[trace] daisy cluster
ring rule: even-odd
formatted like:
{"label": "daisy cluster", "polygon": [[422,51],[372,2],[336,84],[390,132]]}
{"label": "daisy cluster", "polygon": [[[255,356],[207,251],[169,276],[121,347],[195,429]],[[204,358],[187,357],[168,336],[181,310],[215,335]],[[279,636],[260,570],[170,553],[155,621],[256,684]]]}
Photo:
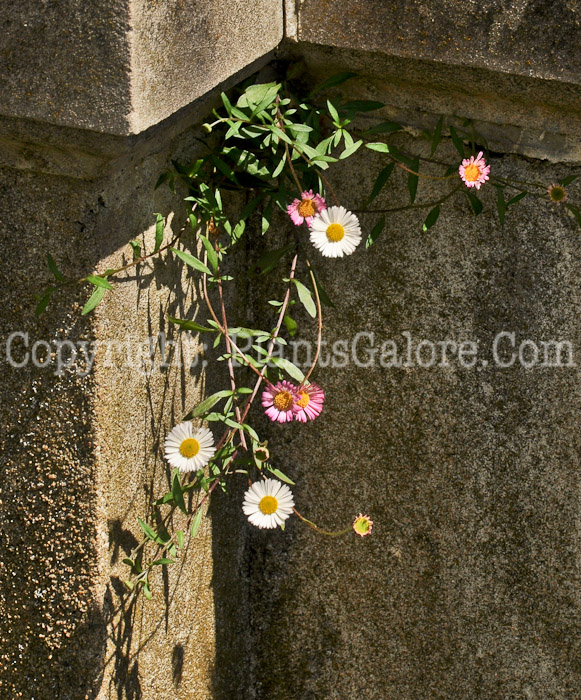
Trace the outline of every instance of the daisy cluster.
{"label": "daisy cluster", "polygon": [[301,192],[301,199],[295,199],[287,208],[287,212],[293,222],[299,227],[303,222],[309,227],[311,243],[326,257],[334,258],[352,254],[361,241],[362,235],[358,219],[353,213],[347,210],[342,206],[332,206],[327,208],[324,198],[319,194],[313,194],[312,190]]}

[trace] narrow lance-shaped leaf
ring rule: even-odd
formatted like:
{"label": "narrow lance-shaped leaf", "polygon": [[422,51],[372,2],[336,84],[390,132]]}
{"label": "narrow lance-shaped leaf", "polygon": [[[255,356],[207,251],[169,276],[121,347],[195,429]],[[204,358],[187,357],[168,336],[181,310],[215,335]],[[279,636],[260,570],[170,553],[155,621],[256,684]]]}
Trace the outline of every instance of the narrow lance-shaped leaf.
{"label": "narrow lance-shaped leaf", "polygon": [[168,319],[170,322],[179,326],[184,330],[194,331],[199,332],[214,332],[215,329],[205,327],[193,321],[189,320],[183,320],[168,316]]}
{"label": "narrow lance-shaped leaf", "polygon": [[443,123],[443,115],[439,119],[433,134],[431,146],[430,157],[432,157],[436,151],[440,141]]}
{"label": "narrow lance-shaped leaf", "polygon": [[425,232],[430,229],[436,222],[438,218],[440,213],[440,208],[438,204],[437,206],[432,209],[427,216],[425,220],[422,228],[424,233]]}
{"label": "narrow lance-shaped leaf", "polygon": [[504,197],[504,191],[502,187],[497,186],[497,208],[500,222],[501,226],[504,226],[506,211],[506,205]]}
{"label": "narrow lance-shaped leaf", "polygon": [[412,161],[410,170],[415,171],[408,174],[408,188],[410,195],[410,200],[412,204],[414,203],[417,191],[419,179],[417,174],[419,171],[419,159],[416,158]]}
{"label": "narrow lance-shaped leaf", "polygon": [[182,487],[180,481],[180,476],[179,471],[176,471],[173,476],[172,485],[172,493],[176,504],[180,509],[183,513],[187,514],[187,510],[185,504],[182,491]]}
{"label": "narrow lance-shaped leaf", "polygon": [[368,200],[368,205],[376,198],[383,188],[387,182],[393,171],[395,167],[395,163],[391,162],[384,168],[382,170],[377,177]]}
{"label": "narrow lance-shaped leaf", "polygon": [[218,268],[218,259],[217,254],[212,244],[205,235],[199,234],[200,239],[201,239],[207,254],[207,259],[216,275]]}
{"label": "narrow lance-shaped leaf", "polygon": [[471,192],[465,192],[474,213],[477,216],[482,212],[483,208],[483,204],[477,196]]}
{"label": "narrow lance-shaped leaf", "polygon": [[385,215],[383,215],[375,225],[371,231],[366,242],[366,248],[368,248],[374,244],[383,231],[386,221]]}
{"label": "narrow lance-shaped leaf", "polygon": [[38,303],[35,309],[35,315],[38,317],[45,311],[50,301],[50,299],[55,289],[54,287],[48,287],[43,293],[38,300]]}
{"label": "narrow lance-shaped leaf", "polygon": [[301,302],[307,311],[310,316],[314,318],[317,314],[316,306],[311,293],[309,289],[303,284],[299,281],[295,279],[292,280],[297,288],[299,298]]}
{"label": "narrow lance-shaped leaf", "polygon": [[193,539],[196,535],[200,527],[203,516],[203,511],[201,507],[199,507],[192,521],[191,530],[191,535]]}
{"label": "narrow lance-shaped leaf", "polygon": [[527,196],[528,192],[522,192],[516,195],[506,202],[506,208],[510,207],[511,206],[521,200],[525,197]]}
{"label": "narrow lance-shaped leaf", "polygon": [[179,250],[172,247],[171,249],[177,256],[179,258],[188,265],[199,271],[211,276],[212,274],[209,268],[205,265],[198,259],[184,251]]}
{"label": "narrow lance-shaped leaf", "polygon": [[456,131],[453,126],[448,127],[450,131],[450,135],[455,146],[462,158],[466,157],[465,156],[465,151],[464,146]]}
{"label": "narrow lance-shaped leaf", "polygon": [[133,256],[134,260],[140,259],[141,255],[141,245],[139,241],[135,240],[128,242],[131,247],[133,252]]}
{"label": "narrow lance-shaped leaf", "polygon": [[159,540],[157,533],[146,523],[140,518],[138,518],[138,522],[146,537],[154,542]]}
{"label": "narrow lance-shaped leaf", "polygon": [[48,252],[47,257],[47,262],[49,269],[55,278],[59,281],[64,281],[64,276],[60,272],[52,256]]}
{"label": "narrow lance-shaped leaf", "polygon": [[94,275],[90,275],[87,277],[87,281],[91,282],[94,286],[103,288],[108,290],[112,290],[113,286],[103,277]]}
{"label": "narrow lance-shaped leaf", "polygon": [[101,302],[104,297],[106,291],[107,291],[105,287],[101,286],[95,286],[94,290],[91,296],[81,311],[81,315],[85,315],[91,312]]}
{"label": "narrow lance-shaped leaf", "polygon": [[164,229],[165,223],[164,218],[161,213],[156,213],[156,219],[155,240],[154,253],[158,251],[163,241]]}
{"label": "narrow lance-shaped leaf", "polygon": [[570,184],[580,176],[579,174],[575,174],[566,177],[563,179],[559,181],[559,184],[566,186]]}
{"label": "narrow lance-shaped leaf", "polygon": [[282,370],[286,372],[294,379],[300,382],[304,381],[304,375],[302,371],[295,365],[285,358],[277,357],[271,357],[271,362],[277,367]]}
{"label": "narrow lance-shaped leaf", "polygon": [[232,390],[222,390],[208,397],[198,405],[184,417],[184,420],[190,420],[193,418],[198,417],[211,409],[221,399],[232,395]]}

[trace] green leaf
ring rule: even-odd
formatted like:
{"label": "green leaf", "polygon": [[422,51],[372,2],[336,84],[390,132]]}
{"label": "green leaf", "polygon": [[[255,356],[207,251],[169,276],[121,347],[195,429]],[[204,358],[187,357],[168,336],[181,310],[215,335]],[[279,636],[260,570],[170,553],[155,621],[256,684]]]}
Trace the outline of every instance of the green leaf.
{"label": "green leaf", "polygon": [[174,252],[180,259],[188,265],[199,271],[211,276],[213,274],[208,267],[203,264],[200,260],[189,254],[183,251],[171,247],[170,250]]}
{"label": "green leaf", "polygon": [[443,123],[443,116],[441,116],[438,121],[432,139],[431,149],[430,153],[430,157],[432,157],[436,151],[440,141]]}
{"label": "green leaf", "polygon": [[500,222],[501,226],[504,226],[506,211],[506,206],[504,196],[504,191],[502,187],[496,186],[497,192],[497,208]]}
{"label": "green leaf", "polygon": [[48,252],[47,257],[47,262],[49,269],[54,276],[58,281],[64,281],[64,276],[60,272],[52,256]]}
{"label": "green leaf", "polygon": [[168,316],[168,319],[170,322],[179,326],[184,330],[194,331],[201,332],[214,332],[214,329],[205,327],[193,321],[189,320],[183,320]]}
{"label": "green leaf", "polygon": [[450,126],[449,129],[452,140],[461,157],[464,158],[465,156],[465,151],[464,146],[456,131],[453,126]]}
{"label": "green leaf", "polygon": [[466,195],[471,205],[473,212],[477,216],[481,213],[483,209],[483,205],[480,199],[476,195],[471,192],[465,192]]}
{"label": "green leaf", "polygon": [[565,207],[567,207],[574,215],[576,219],[579,226],[581,227],[581,211],[576,207],[568,203],[565,203]]}
{"label": "green leaf", "polygon": [[424,233],[431,228],[436,222],[440,214],[440,208],[438,204],[437,206],[432,209],[427,216],[425,220],[422,229]]}
{"label": "green leaf", "polygon": [[184,500],[181,486],[180,479],[179,471],[176,471],[173,476],[172,485],[172,493],[176,504],[187,516],[187,511]]}
{"label": "green leaf", "polygon": [[186,421],[199,416],[210,410],[217,402],[224,398],[232,395],[232,390],[222,390],[210,396],[199,404],[185,416],[183,420]]}
{"label": "green leaf", "polygon": [[511,206],[521,200],[525,197],[527,196],[528,192],[521,192],[513,197],[507,202],[506,203],[506,208],[510,207]]}
{"label": "green leaf", "polygon": [[156,221],[155,240],[154,253],[158,251],[163,241],[164,229],[165,223],[164,218],[161,213],[156,213]]}
{"label": "green leaf", "polygon": [[280,369],[288,373],[291,377],[300,382],[304,381],[304,375],[302,371],[295,365],[285,358],[277,357],[271,357],[272,363]]}
{"label": "green leaf", "polygon": [[232,106],[227,96],[223,91],[221,94],[221,98],[224,106],[229,116],[231,116],[232,112]]}
{"label": "green leaf", "polygon": [[316,273],[314,269],[312,269],[313,274],[315,282],[321,303],[327,307],[334,308],[335,306],[326,291],[321,284]]}
{"label": "green leaf", "polygon": [[206,249],[208,261],[210,263],[215,275],[218,270],[218,259],[217,254],[212,244],[205,235],[199,234],[199,238],[201,239],[205,249]]}
{"label": "green leaf", "polygon": [[371,135],[379,133],[393,133],[402,129],[402,127],[400,124],[393,122],[389,121],[387,122],[383,122],[365,131],[365,135]]}
{"label": "green leaf", "polygon": [[291,338],[295,336],[298,329],[298,326],[295,320],[289,315],[286,313],[283,319],[286,328]]}
{"label": "green leaf", "polygon": [[291,480],[291,479],[278,469],[270,467],[271,466],[266,466],[267,470],[278,478],[282,481],[287,483],[291,485],[295,485],[295,482]]}
{"label": "green leaf", "polygon": [[185,538],[184,534],[182,530],[178,530],[177,532],[176,530],[176,537],[179,548],[183,548],[185,542]]}
{"label": "green leaf", "polygon": [[278,177],[282,171],[284,167],[286,160],[286,155],[287,157],[286,150],[282,157],[275,169],[272,173],[272,178],[274,179]]}
{"label": "green leaf", "polygon": [[334,123],[339,123],[340,119],[337,110],[330,100],[327,100],[327,107],[330,114]]}
{"label": "green leaf", "polygon": [[311,95],[313,95],[323,90],[340,85],[350,79],[357,76],[357,73],[351,72],[342,72],[335,74],[318,85],[312,90]]}
{"label": "green leaf", "polygon": [[152,600],[152,594],[149,585],[148,581],[144,581],[143,584],[143,592],[145,596],[148,600]]}
{"label": "green leaf", "polygon": [[172,559],[168,558],[161,558],[152,562],[152,566],[165,565],[169,565],[174,563],[176,562]]}
{"label": "green leaf", "polygon": [[363,143],[363,141],[359,140],[346,148],[339,156],[339,160],[345,159],[350,156],[358,150]]}
{"label": "green leaf", "polygon": [[580,176],[579,174],[575,174],[567,177],[559,181],[559,184],[566,186],[570,184]]}
{"label": "green leaf", "polygon": [[38,317],[45,311],[50,301],[52,294],[56,289],[53,287],[48,287],[41,296],[35,309],[35,315]]}
{"label": "green leaf", "polygon": [[410,169],[414,171],[414,173],[408,173],[408,188],[410,195],[410,201],[413,205],[416,195],[418,186],[419,178],[417,174],[413,174],[419,172],[419,159],[417,158],[412,161]]}
{"label": "green leaf", "polygon": [[133,256],[134,260],[140,259],[141,255],[141,245],[139,241],[135,240],[128,242],[131,247],[133,252]]}
{"label": "green leaf", "polygon": [[235,184],[238,184],[238,182],[235,174],[231,167],[226,163],[215,155],[213,154],[211,155],[212,161],[218,170],[228,178],[232,182]]}
{"label": "green leaf", "polygon": [[85,315],[89,313],[101,302],[104,297],[106,290],[105,286],[96,286],[91,296],[81,311],[81,315]]}
{"label": "green leaf", "polygon": [[315,318],[317,314],[317,309],[310,290],[303,284],[299,281],[295,279],[292,280],[297,288],[299,298],[301,302],[305,308],[307,312],[311,317]]}
{"label": "green leaf", "polygon": [[86,278],[90,283],[97,287],[101,287],[112,291],[113,287],[104,277],[91,275]]}
{"label": "green leaf", "polygon": [[138,522],[140,526],[147,538],[155,542],[159,540],[157,533],[146,523],[140,518],[138,518]]}
{"label": "green leaf", "polygon": [[390,151],[388,144],[381,142],[372,142],[366,144],[366,147],[371,150],[383,153],[389,153]]}
{"label": "green leaf", "polygon": [[367,204],[368,205],[376,198],[383,188],[387,182],[393,171],[395,167],[395,163],[391,162],[383,169],[381,171],[376,179],[369,198]]}
{"label": "green leaf", "polygon": [[192,521],[191,530],[191,535],[193,539],[196,535],[200,527],[203,516],[203,508],[199,507]]}
{"label": "green leaf", "polygon": [[373,228],[370,233],[366,242],[366,248],[368,248],[375,243],[377,239],[381,234],[385,226],[386,220],[385,214],[383,215]]}

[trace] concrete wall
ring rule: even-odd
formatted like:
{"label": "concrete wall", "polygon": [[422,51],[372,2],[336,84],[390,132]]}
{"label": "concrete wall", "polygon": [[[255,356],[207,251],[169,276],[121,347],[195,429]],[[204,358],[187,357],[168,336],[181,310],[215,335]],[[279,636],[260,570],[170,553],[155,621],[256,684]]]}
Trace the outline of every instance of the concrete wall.
{"label": "concrete wall", "polygon": [[[142,344],[168,329],[166,316],[199,305],[199,292],[170,265],[156,264],[156,274],[169,286],[157,288],[148,269],[126,280],[88,320],[78,317],[85,291],[57,298],[46,316],[34,319],[32,295],[48,280],[43,258],[48,250],[71,277],[114,266],[129,256],[128,241],[141,236],[151,243],[153,212],[172,213],[167,233],[183,225],[180,197],[152,187],[172,157],[187,160],[196,152],[196,131],[219,91],[275,58],[301,60],[308,85],[339,70],[358,70],[362,79],[339,88],[347,96],[385,101],[384,115],[410,126],[405,148],[426,148],[414,135],[444,114],[470,116],[492,145],[494,171],[551,183],[581,161],[579,9],[575,3],[423,3],[276,1],[59,3],[7,1],[0,10],[0,190],[3,310],[0,316],[2,412],[0,506],[0,698],[25,700],[235,698],[329,699],[493,698],[571,699],[578,684],[578,609],[574,594],[578,388],[573,370],[320,369],[317,378],[328,392],[324,416],[305,428],[266,425],[280,467],[300,480],[297,496],[304,514],[331,529],[368,507],[377,524],[371,539],[320,539],[294,521],[284,534],[250,532],[240,511],[236,492],[216,497],[198,539],[170,574],[153,579],[154,602],[121,603],[123,559],[139,537],[136,520],[169,479],[160,448],[167,429],[219,379],[200,370],[160,369],[161,349],[155,346],[156,372],[142,373],[99,355],[88,376],[25,364],[19,370],[6,364],[5,342],[14,331],[28,333],[30,346],[37,340]],[[487,347],[504,327],[535,340],[559,337],[578,345],[578,233],[566,211],[537,201],[499,228],[489,188],[482,191],[487,211],[473,220],[462,201],[449,206],[429,234],[419,234],[422,216],[390,216],[387,231],[373,250],[320,266],[325,284],[342,305],[324,316],[329,341],[370,330],[379,338],[471,336]],[[382,159],[370,153],[333,174],[345,205],[360,207]],[[239,288],[238,304],[266,314],[266,288]],[[405,182],[395,175],[382,203],[405,201]],[[417,198],[433,196],[423,184]],[[25,358],[18,338],[14,354]]]}

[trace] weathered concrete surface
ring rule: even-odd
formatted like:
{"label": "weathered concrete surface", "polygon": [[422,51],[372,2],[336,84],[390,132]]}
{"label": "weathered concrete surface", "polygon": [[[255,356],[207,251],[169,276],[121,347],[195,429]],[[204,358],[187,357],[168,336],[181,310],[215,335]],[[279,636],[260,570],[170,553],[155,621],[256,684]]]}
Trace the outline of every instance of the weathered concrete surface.
{"label": "weathered concrete surface", "polygon": [[[391,338],[405,354],[404,330],[410,332],[416,346],[421,339],[480,341],[478,357],[490,363],[467,369],[452,361],[449,367],[388,367],[328,366],[317,370],[314,377],[326,389],[325,409],[317,421],[304,425],[263,424],[274,464],[298,482],[294,489],[298,511],[327,530],[344,529],[361,510],[376,521],[371,537],[321,537],[292,517],[284,533],[259,531],[247,525],[247,557],[240,581],[250,578],[252,650],[247,688],[235,698],[315,700],[499,699],[572,700],[581,682],[577,553],[579,544],[579,279],[580,250],[578,226],[565,210],[545,199],[526,200],[508,212],[505,228],[499,227],[492,186],[479,191],[486,210],[475,219],[462,195],[444,204],[438,224],[427,233],[420,232],[426,209],[387,215],[387,230],[368,252],[362,247],[345,260],[327,260],[313,252],[312,261],[337,308],[324,310],[325,357],[335,341],[352,342],[357,332],[374,332],[376,348]],[[517,346],[524,340],[568,340],[574,345],[577,367],[493,367],[492,344],[502,330],[515,331]],[[344,206],[360,208],[385,160],[365,152],[356,164],[349,161],[329,172]],[[570,170],[509,156],[491,159],[494,174],[551,183]],[[398,207],[409,201],[405,172],[396,172],[376,207]],[[256,319],[270,318],[266,302],[273,294],[254,285]],[[447,187],[422,180],[416,201],[431,201]],[[426,142],[404,138],[399,147],[426,153]],[[362,337],[357,348],[361,363],[368,363],[370,339]],[[315,340],[316,326],[305,314],[301,334]],[[361,215],[362,227],[368,232],[379,215]],[[292,237],[288,220],[274,227]],[[450,147],[439,157],[458,158]],[[579,185],[569,193],[578,201]]]}
{"label": "weathered concrete surface", "polygon": [[0,25],[4,27],[0,39],[0,115],[41,120],[45,122],[115,134],[137,133],[165,119],[276,47],[283,35],[282,6],[278,0],[255,0],[243,3],[233,0],[218,3],[181,0],[171,3],[142,0],[115,0],[105,3],[89,3],[73,0],[57,3],[7,0],[0,8]]}
{"label": "weathered concrete surface", "polygon": [[[80,155],[84,180],[52,174],[65,164],[46,149],[39,155],[28,146],[26,170],[3,166],[0,190],[3,218],[1,223],[3,311],[0,323],[2,396],[0,516],[2,551],[0,570],[0,698],[63,700],[82,698],[211,697],[214,657],[210,527],[205,520],[199,536],[164,581],[161,575],[152,577],[154,601],[119,604],[127,567],[121,562],[141,537],[136,518],[149,515],[151,499],[167,490],[169,472],[161,454],[164,435],[203,391],[201,363],[192,369],[177,366],[168,352],[169,367],[161,368],[160,329],[175,341],[165,319],[167,312],[183,315],[195,303],[197,291],[177,274],[175,265],[156,262],[164,289],[153,281],[151,268],[145,268],[139,281],[131,271],[94,317],[80,318],[80,310],[87,297],[87,288],[58,295],[46,316],[35,320],[33,294],[49,281],[44,257],[50,251],[63,273],[75,278],[132,257],[127,242],[143,233],[144,244],[152,246],[154,211],[171,213],[167,236],[185,221],[179,198],[166,188],[152,189],[169,158],[191,153],[193,132],[174,140],[166,131],[155,143],[135,144],[132,156],[110,164],[108,177],[88,178]],[[36,341],[47,341],[54,352],[57,340],[73,342],[79,354],[75,365],[56,377],[55,354],[46,368],[33,366],[31,353]],[[10,350],[21,368],[9,365],[5,344],[13,332],[28,333],[28,349],[19,335]],[[97,350],[94,366],[88,367],[79,348],[83,341],[89,354]],[[89,138],[79,153],[92,151],[96,144]],[[194,342],[189,347],[190,360],[195,360],[199,350]],[[102,168],[108,144],[98,150]],[[150,336],[154,343],[153,373],[149,347]],[[44,349],[39,346],[38,360],[44,360]]]}
{"label": "weathered concrete surface", "polygon": [[379,52],[412,59],[425,59],[447,64],[485,68],[496,71],[546,79],[554,79],[580,84],[581,77],[581,8],[575,0],[556,4],[538,0],[523,0],[507,3],[496,0],[482,0],[467,2],[460,0],[353,0],[338,3],[333,0],[298,0],[298,41]]}
{"label": "weathered concrete surface", "polygon": [[299,43],[287,47],[289,57],[303,62],[305,79],[311,86],[341,71],[356,72],[359,77],[337,88],[336,95],[346,94],[349,99],[378,100],[386,104],[383,113],[386,118],[421,129],[433,129],[440,115],[445,115],[450,123],[462,126],[463,119],[471,119],[476,130],[486,138],[492,151],[520,153],[532,157],[574,163],[581,161],[581,86],[575,81],[542,80],[525,76],[493,71],[470,65],[461,66],[413,57],[407,58],[360,50],[355,46],[345,49]]}

